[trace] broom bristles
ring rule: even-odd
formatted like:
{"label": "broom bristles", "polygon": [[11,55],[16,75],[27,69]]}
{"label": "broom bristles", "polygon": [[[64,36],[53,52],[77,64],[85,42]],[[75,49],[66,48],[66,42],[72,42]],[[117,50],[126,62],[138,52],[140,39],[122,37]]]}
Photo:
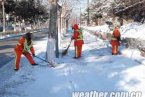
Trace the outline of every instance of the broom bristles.
{"label": "broom bristles", "polygon": [[65,56],[67,54],[67,50],[69,49],[67,49],[62,52],[62,56]]}
{"label": "broom bristles", "polygon": [[71,40],[69,45],[68,45],[67,49],[62,52],[62,57],[66,55],[71,44],[72,40]]}

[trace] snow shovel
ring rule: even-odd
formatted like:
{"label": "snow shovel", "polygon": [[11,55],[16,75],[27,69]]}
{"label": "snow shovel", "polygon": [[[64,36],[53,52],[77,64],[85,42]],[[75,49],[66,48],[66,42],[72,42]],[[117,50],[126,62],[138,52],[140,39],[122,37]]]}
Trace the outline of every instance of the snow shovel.
{"label": "snow shovel", "polygon": [[37,58],[47,63],[51,63],[49,62],[48,61],[37,56],[34,56]]}
{"label": "snow shovel", "polygon": [[62,57],[66,55],[71,44],[72,40],[71,40],[68,46],[62,53]]}
{"label": "snow shovel", "polygon": [[49,64],[50,65],[52,66],[50,67],[55,67],[52,63],[47,61],[47,60],[41,58],[35,55],[35,57]]}

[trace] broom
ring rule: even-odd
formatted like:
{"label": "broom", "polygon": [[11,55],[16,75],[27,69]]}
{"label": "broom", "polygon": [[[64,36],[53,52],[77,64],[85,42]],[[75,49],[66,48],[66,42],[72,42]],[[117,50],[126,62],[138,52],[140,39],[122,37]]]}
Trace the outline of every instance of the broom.
{"label": "broom", "polygon": [[68,46],[62,53],[62,57],[66,55],[71,44],[72,40],[71,40]]}

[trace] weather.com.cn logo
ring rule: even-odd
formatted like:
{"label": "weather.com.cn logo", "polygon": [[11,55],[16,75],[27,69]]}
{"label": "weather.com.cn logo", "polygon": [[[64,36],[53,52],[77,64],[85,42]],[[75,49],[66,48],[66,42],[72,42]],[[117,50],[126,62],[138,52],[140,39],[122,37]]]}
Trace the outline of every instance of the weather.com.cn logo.
{"label": "weather.com.cn logo", "polygon": [[138,91],[128,92],[103,92],[92,91],[88,92],[72,92],[72,97],[142,97],[142,92]]}

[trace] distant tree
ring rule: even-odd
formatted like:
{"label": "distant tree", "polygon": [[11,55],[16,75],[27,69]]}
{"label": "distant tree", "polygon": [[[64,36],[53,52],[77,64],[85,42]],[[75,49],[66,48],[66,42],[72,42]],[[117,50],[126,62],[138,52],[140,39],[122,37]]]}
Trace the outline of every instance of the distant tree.
{"label": "distant tree", "polygon": [[15,8],[15,13],[17,17],[18,15],[20,19],[24,19],[26,21],[30,21],[32,24],[35,20],[36,22],[39,18],[41,21],[40,17],[41,15],[41,18],[45,17],[46,19],[47,10],[45,9],[45,5],[44,7],[40,2],[35,2],[35,0],[29,0],[27,1],[23,0],[19,2],[18,3]]}
{"label": "distant tree", "polygon": [[16,7],[15,10],[16,15],[21,17],[22,18],[26,20],[26,19],[31,18],[32,18],[34,13],[35,13],[35,8],[33,4],[33,2],[32,4],[29,0],[29,2],[22,0],[24,1],[19,2]]}
{"label": "distant tree", "polygon": [[15,10],[16,4],[17,3],[13,0],[6,0],[5,3],[5,11],[7,14],[11,13]]}

